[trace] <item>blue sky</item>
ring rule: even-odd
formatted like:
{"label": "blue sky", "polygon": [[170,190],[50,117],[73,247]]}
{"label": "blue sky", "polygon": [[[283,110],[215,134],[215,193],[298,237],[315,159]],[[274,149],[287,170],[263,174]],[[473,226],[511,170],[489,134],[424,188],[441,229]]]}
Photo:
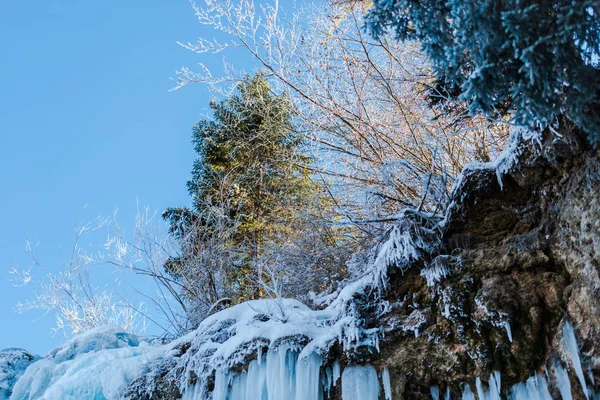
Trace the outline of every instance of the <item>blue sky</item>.
{"label": "blue sky", "polygon": [[52,271],[58,271],[68,258],[76,223],[112,213],[118,206],[120,223],[132,223],[136,210],[136,201],[157,209],[190,203],[185,186],[194,157],[190,137],[191,128],[206,110],[209,98],[205,87],[197,85],[170,92],[173,83],[170,79],[181,66],[194,66],[199,62],[220,63],[220,59],[202,59],[177,45],[175,41],[188,41],[210,33],[197,23],[187,0],[110,0],[99,2],[75,0],[50,0],[42,2],[26,2],[19,0],[1,0],[0,5],[0,337],[0,348],[21,347],[42,354],[60,342],[60,337],[52,337],[49,330],[55,322],[51,316],[39,319],[40,313],[34,311],[23,314],[14,313],[15,302],[29,297],[31,288],[13,288],[8,271],[12,265],[26,267],[30,264],[25,249],[25,235],[35,244],[40,262]]}

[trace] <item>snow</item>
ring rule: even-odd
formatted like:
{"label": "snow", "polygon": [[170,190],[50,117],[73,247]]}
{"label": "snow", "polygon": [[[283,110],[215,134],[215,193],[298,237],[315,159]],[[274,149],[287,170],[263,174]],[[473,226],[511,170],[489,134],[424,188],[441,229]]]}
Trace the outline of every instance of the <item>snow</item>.
{"label": "snow", "polygon": [[531,143],[540,143],[541,139],[541,132],[532,130],[522,126],[513,126],[510,131],[509,139],[502,152],[494,161],[484,163],[478,162],[470,162],[466,164],[462,171],[455,180],[451,192],[451,198],[453,199],[447,208],[445,218],[440,222],[440,226],[445,226],[450,220],[452,215],[462,203],[464,199],[469,193],[464,188],[467,179],[481,171],[493,171],[501,189],[503,189],[503,182],[502,177],[511,171],[514,167],[518,165],[518,161],[526,148],[531,148]]}
{"label": "snow", "polygon": [[[362,295],[370,296],[370,301],[383,303],[382,294],[387,284],[387,274],[391,268],[404,272],[416,260],[427,254],[432,254],[439,244],[438,219],[431,215],[413,210],[404,210],[379,246],[373,250],[369,263],[360,275],[327,301],[327,306],[321,310],[312,310],[299,301],[287,299],[254,300],[233,306],[207,317],[194,332],[166,345],[150,345],[141,338],[114,328],[99,328],[77,336],[67,343],[51,351],[46,358],[31,365],[15,385],[11,399],[121,399],[126,390],[133,388],[140,393],[151,393],[160,378],[176,384],[184,399],[205,399],[274,400],[283,398],[293,400],[318,400],[341,380],[343,400],[379,398],[380,384],[376,369],[369,365],[352,365],[344,368],[337,362],[325,366],[323,359],[333,344],[339,344],[343,351],[351,352],[360,345],[378,352],[381,328],[365,328],[355,298]],[[401,328],[418,335],[425,317],[416,309],[402,324]],[[440,262],[428,279],[433,283],[449,273],[447,263]],[[388,369],[382,371],[383,390],[386,400],[391,399],[391,385]]]}
{"label": "snow", "polygon": [[[272,301],[255,301],[236,306],[208,318],[197,331],[166,345],[152,345],[135,336],[110,327],[96,329],[76,337],[64,345],[52,350],[46,357],[30,364],[15,386],[10,400],[29,400],[122,399],[127,389],[134,380],[145,375],[162,360],[178,360],[198,372],[209,371],[214,377],[214,389],[207,389],[208,375],[198,374],[196,382],[190,385],[187,380],[188,372],[181,377],[180,388],[184,399],[241,400],[322,400],[325,392],[338,385],[341,376],[343,400],[377,399],[380,391],[378,373],[372,365],[353,365],[342,368],[338,361],[325,367],[321,354],[314,352],[308,353],[292,341],[280,341],[279,347],[270,342],[267,351],[239,352],[251,338],[280,338],[293,332],[306,332],[312,330],[305,325],[299,326],[310,310],[296,301],[288,300],[275,307]],[[175,357],[183,343],[191,343],[192,347],[184,355],[190,354],[199,363],[208,362],[204,369],[193,363],[191,358]],[[386,369],[383,374],[386,399],[392,399],[389,373]],[[253,353],[255,358],[245,364],[240,363],[239,357],[246,357]],[[268,321],[276,315],[282,319]],[[201,353],[210,347],[212,351]],[[219,337],[224,330],[227,334]]]}
{"label": "snow", "polygon": [[46,357],[47,358],[59,363],[65,361],[74,359],[77,355],[107,349],[113,349],[136,346],[140,345],[141,337],[128,333],[117,327],[106,326],[93,329],[76,336],[71,340],[64,344],[51,350]]}
{"label": "snow", "polygon": [[[371,253],[367,263],[360,274],[324,302],[327,306],[320,310],[312,310],[299,301],[281,298],[249,301],[218,312],[204,319],[195,331],[166,345],[151,345],[142,338],[112,327],[98,328],[78,335],[64,345],[52,350],[45,358],[31,365],[15,385],[11,399],[74,399],[79,398],[112,399],[122,398],[126,390],[140,394],[150,394],[160,379],[174,383],[185,399],[268,399],[316,400],[341,380],[346,389],[346,398],[353,399],[353,392],[379,391],[378,375],[372,366],[354,366],[343,369],[339,363],[323,366],[323,357],[335,343],[348,353],[359,347],[378,351],[383,331],[380,327],[366,328],[355,298],[366,297],[380,310],[387,309],[383,294],[387,286],[388,272],[393,269],[403,272],[424,255],[432,253],[439,246],[440,231],[436,228],[439,218],[420,211],[406,209],[402,211],[381,242]],[[407,319],[405,328],[417,335],[424,317],[416,313]],[[384,377],[385,397],[392,398],[388,372]],[[368,379],[364,384],[357,379]]]}
{"label": "snow", "polygon": [[[256,300],[236,305],[213,315],[204,320],[194,334],[189,351],[181,357],[180,364],[185,370],[179,386],[183,388],[187,376],[196,375],[200,381],[206,381],[216,368],[227,370],[244,365],[259,353],[257,363],[264,364],[260,353],[263,348],[269,350],[265,362],[270,366],[281,364],[292,365],[287,361],[283,361],[284,353],[293,352],[296,362],[296,392],[300,393],[300,384],[304,388],[318,376],[317,358],[328,351],[333,344],[338,343],[346,353],[363,346],[378,351],[382,330],[378,328],[364,329],[360,311],[355,302],[357,296],[368,295],[376,305],[380,303],[385,307],[382,295],[387,284],[387,275],[391,267],[403,271],[424,254],[432,252],[436,247],[439,233],[434,229],[435,221],[433,216],[412,210],[404,210],[398,217],[398,222],[391,227],[386,238],[373,250],[368,264],[361,274],[324,302],[328,304],[323,310],[312,310],[296,300],[281,299]],[[406,323],[406,328],[417,334],[423,318],[414,314]],[[341,371],[339,365],[335,365],[329,378],[324,371],[325,388],[338,380]],[[275,354],[281,344],[288,347]]]}
{"label": "snow", "polygon": [[499,186],[503,188],[502,176],[509,172],[518,162],[519,157],[522,155],[525,148],[529,147],[531,142],[535,142],[539,143],[541,136],[541,132],[534,131],[522,126],[515,126],[511,128],[509,139],[503,151],[497,159],[491,162],[483,163],[473,162],[469,163],[465,166],[465,170],[469,170],[486,169],[495,171]]}

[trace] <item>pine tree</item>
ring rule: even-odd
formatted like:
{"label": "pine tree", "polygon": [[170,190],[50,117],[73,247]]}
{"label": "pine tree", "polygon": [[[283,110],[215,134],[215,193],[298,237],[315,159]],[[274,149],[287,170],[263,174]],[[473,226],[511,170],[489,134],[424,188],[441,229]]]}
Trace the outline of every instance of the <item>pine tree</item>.
{"label": "pine tree", "polygon": [[439,82],[445,94],[456,94],[468,103],[472,112],[494,113],[499,110],[513,113],[516,122],[533,126],[548,126],[559,114],[564,114],[586,132],[591,143],[595,145],[600,141],[600,74],[599,67],[600,45],[600,7],[597,0],[452,0],[448,1],[430,0],[374,0],[366,20],[367,27],[376,38],[392,30],[398,39],[421,41],[424,50],[433,60]]}
{"label": "pine tree", "polygon": [[[294,224],[298,216],[312,208],[320,190],[320,186],[311,180],[309,169],[312,161],[303,151],[303,138],[292,129],[292,108],[286,98],[274,94],[265,78],[260,74],[244,79],[231,97],[222,101],[209,103],[214,115],[211,119],[202,119],[193,129],[193,141],[198,157],[193,166],[192,176],[187,185],[193,200],[192,209],[174,208],[166,210],[163,216],[171,223],[171,232],[181,240],[185,237],[184,258],[189,261],[206,245],[206,241],[223,234],[222,229],[230,229],[232,234],[220,238],[220,245],[230,250],[226,276],[222,277],[235,301],[260,297],[261,291],[256,285],[256,265],[261,261],[265,246],[281,244],[298,233]],[[172,260],[167,265],[168,271],[176,278],[183,273],[183,260]]]}

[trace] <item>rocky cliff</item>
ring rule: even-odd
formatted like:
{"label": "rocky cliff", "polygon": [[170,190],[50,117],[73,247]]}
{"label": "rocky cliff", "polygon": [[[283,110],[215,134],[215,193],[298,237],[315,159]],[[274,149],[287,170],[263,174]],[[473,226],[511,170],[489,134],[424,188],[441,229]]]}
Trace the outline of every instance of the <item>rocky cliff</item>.
{"label": "rocky cliff", "polygon": [[[450,388],[453,393],[462,393],[464,383],[474,384],[477,377],[487,377],[494,371],[501,372],[503,389],[524,381],[536,373],[550,373],[549,380],[556,381],[551,365],[559,363],[570,370],[571,386],[574,398],[586,398],[567,350],[562,328],[568,320],[573,323],[586,377],[586,386],[600,380],[600,163],[598,151],[591,148],[577,131],[565,125],[561,127],[562,137],[548,132],[524,148],[514,164],[499,177],[494,169],[476,168],[466,169],[449,216],[440,251],[405,272],[391,274],[387,298],[395,306],[376,322],[390,327],[375,364],[388,367],[395,399],[431,398],[431,387]],[[418,325],[418,333],[403,329],[411,320]],[[442,273],[429,272],[430,279],[439,281],[427,283],[427,268],[438,268]],[[549,385],[553,398],[561,398],[556,385]]]}

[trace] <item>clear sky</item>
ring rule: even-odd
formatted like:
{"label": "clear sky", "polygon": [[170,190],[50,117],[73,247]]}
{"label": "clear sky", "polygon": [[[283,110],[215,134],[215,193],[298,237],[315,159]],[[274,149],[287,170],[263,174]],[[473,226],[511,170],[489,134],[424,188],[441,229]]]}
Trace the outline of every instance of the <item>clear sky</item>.
{"label": "clear sky", "polygon": [[173,83],[170,79],[181,66],[194,66],[204,60],[177,45],[176,41],[192,41],[206,33],[196,20],[187,0],[108,0],[104,1],[52,0],[33,2],[18,0],[1,0],[0,5],[0,348],[22,347],[41,355],[60,342],[60,337],[52,337],[49,330],[55,322],[51,316],[40,319],[39,311],[16,315],[13,305],[31,294],[30,288],[14,288],[10,281],[9,268],[13,265],[27,267],[29,262],[25,249],[24,237],[31,239],[42,264],[52,271],[58,271],[67,259],[74,238],[72,230],[78,220],[91,220],[97,216],[111,214],[118,206],[120,222],[132,223],[136,210],[136,201],[161,210],[165,207],[190,204],[185,185],[194,157],[191,141],[191,128],[206,110],[209,98],[205,87],[197,85],[170,92]]}

